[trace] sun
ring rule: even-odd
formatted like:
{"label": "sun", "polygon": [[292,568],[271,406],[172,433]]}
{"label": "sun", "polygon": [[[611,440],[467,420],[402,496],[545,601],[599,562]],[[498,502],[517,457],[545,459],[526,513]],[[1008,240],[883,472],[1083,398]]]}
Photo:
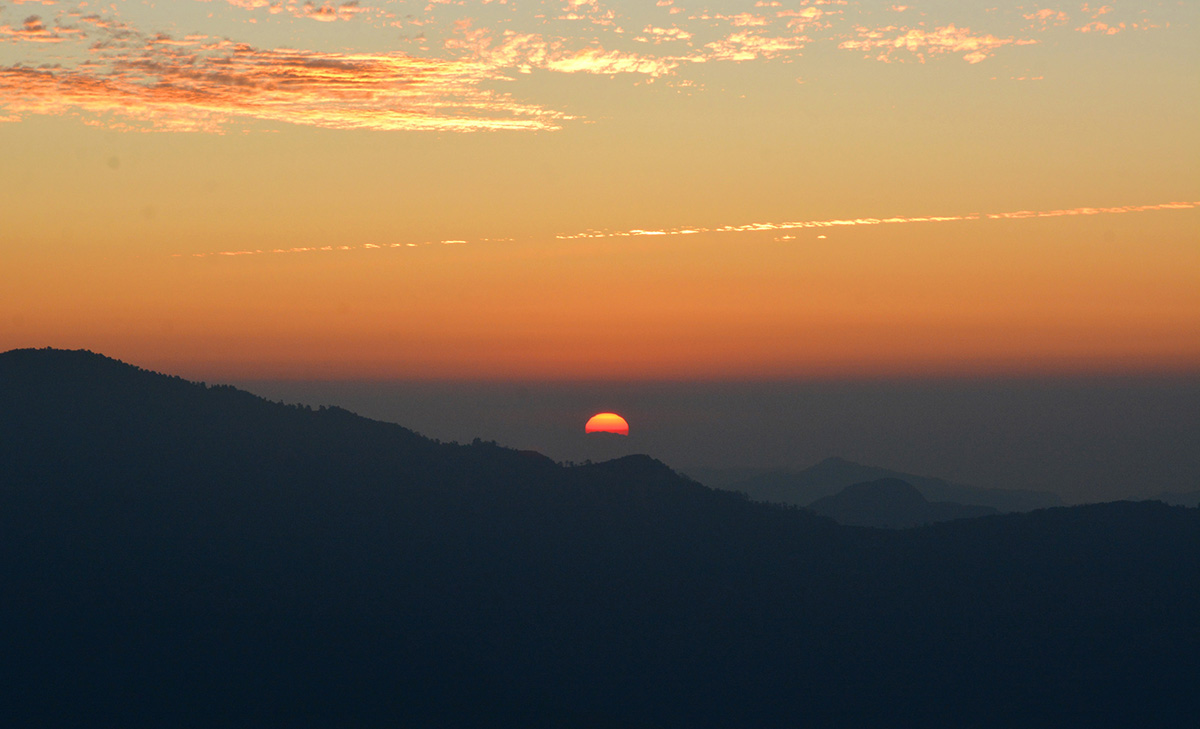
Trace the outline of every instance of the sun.
{"label": "sun", "polygon": [[598,432],[613,433],[627,436],[629,433],[629,427],[627,421],[619,415],[605,412],[597,414],[591,417],[586,423],[585,428],[585,433],[594,433]]}

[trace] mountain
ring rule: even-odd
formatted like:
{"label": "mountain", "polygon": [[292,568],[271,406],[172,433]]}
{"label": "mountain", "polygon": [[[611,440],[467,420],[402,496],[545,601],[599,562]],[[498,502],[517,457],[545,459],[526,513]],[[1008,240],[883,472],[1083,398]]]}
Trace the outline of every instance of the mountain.
{"label": "mountain", "polygon": [[1059,496],[1046,492],[975,487],[950,482],[937,478],[904,473],[882,468],[862,465],[837,457],[830,457],[802,471],[778,470],[755,474],[747,478],[719,485],[720,488],[745,493],[756,501],[806,506],[821,498],[835,494],[850,485],[883,479],[897,479],[911,484],[928,500],[936,502],[953,502],[965,505],[989,507],[1001,512],[1022,512],[1063,505]]}
{"label": "mountain", "polygon": [[809,510],[845,525],[900,529],[946,521],[997,514],[997,510],[981,506],[970,506],[949,502],[929,502],[913,485],[898,479],[887,478],[852,485],[833,495],[820,498],[808,506]]}
{"label": "mountain", "polygon": [[706,488],[639,454],[575,468],[489,443],[438,443],[405,428],[340,411],[281,405],[226,387],[186,382],[85,352],[21,350],[0,354],[0,651],[6,676],[0,690],[6,725],[141,727],[514,726],[653,727],[1177,725],[1200,709],[1200,579],[1200,511],[1153,502],[1104,504],[947,522],[901,531],[844,528],[821,516]]}
{"label": "mountain", "polygon": [[611,460],[639,453],[639,442],[636,436],[605,432],[581,433],[580,432],[568,452],[578,457],[582,461],[602,461]]}

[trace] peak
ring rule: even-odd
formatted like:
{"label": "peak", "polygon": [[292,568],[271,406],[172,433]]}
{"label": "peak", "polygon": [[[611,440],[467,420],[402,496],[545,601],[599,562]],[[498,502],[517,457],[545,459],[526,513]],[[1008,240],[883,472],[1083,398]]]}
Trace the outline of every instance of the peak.
{"label": "peak", "polygon": [[92,379],[96,377],[110,377],[118,374],[151,373],[149,371],[113,358],[84,349],[72,350],[49,348],[34,348],[11,350],[0,354],[0,365],[8,376],[34,381],[50,380],[55,378],[80,379]]}
{"label": "peak", "polygon": [[118,362],[103,355],[84,349],[72,350],[47,347],[45,348],[25,348],[15,349],[0,353],[0,358],[6,361],[25,362],[45,362],[49,361],[72,362],[80,362],[91,361],[96,362],[107,361]]}
{"label": "peak", "polygon": [[632,472],[673,471],[667,465],[652,457],[644,454],[634,454],[592,464],[588,467],[615,471]]}
{"label": "peak", "polygon": [[606,461],[605,464],[611,464],[615,466],[623,467],[652,468],[656,467],[667,468],[665,464],[645,454],[631,454]]}

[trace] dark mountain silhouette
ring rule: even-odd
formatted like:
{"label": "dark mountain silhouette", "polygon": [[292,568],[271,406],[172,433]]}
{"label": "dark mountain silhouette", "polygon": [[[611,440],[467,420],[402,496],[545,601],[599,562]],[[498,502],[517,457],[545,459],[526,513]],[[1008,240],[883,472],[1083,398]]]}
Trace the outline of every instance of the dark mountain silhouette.
{"label": "dark mountain silhouette", "polygon": [[571,450],[583,460],[596,462],[610,460],[638,453],[639,440],[635,436],[604,432],[585,433],[581,432],[576,443]]}
{"label": "dark mountain silhouette", "polygon": [[578,726],[661,727],[1178,725],[1200,707],[1200,511],[1151,502],[1105,504],[956,521],[902,531],[845,528],[816,515],[706,488],[643,455],[572,468],[490,443],[448,444],[340,410],[284,406],[226,387],[210,387],[148,372],[91,353],[25,349],[0,355],[0,650],[7,680],[0,682],[0,705],[10,726],[160,727],[263,726]]}
{"label": "dark mountain silhouette", "polygon": [[936,502],[953,502],[965,505],[986,506],[1001,512],[1022,512],[1062,505],[1061,499],[1056,495],[1046,492],[975,487],[946,481],[942,479],[899,472],[883,468],[862,465],[837,457],[831,457],[801,471],[777,470],[759,473],[744,479],[720,485],[720,488],[747,493],[753,500],[801,506],[808,506],[818,499],[835,494],[850,485],[883,479],[898,479],[911,484],[928,500]]}
{"label": "dark mountain silhouette", "polygon": [[898,479],[888,478],[851,485],[836,494],[818,499],[808,506],[809,510],[845,525],[900,529],[959,519],[991,515],[999,512],[989,507],[964,505],[951,502],[929,502],[913,485]]}

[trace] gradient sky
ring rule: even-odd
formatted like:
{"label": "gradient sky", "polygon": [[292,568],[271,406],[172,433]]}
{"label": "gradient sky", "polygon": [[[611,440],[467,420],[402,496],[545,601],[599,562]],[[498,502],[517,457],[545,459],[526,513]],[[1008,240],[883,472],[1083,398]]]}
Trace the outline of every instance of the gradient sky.
{"label": "gradient sky", "polygon": [[1200,373],[1200,4],[1190,1],[1083,3],[962,2],[495,0],[312,2],[253,0],[126,2],[0,0],[0,350],[31,345],[88,348],[144,366],[201,379],[493,379],[719,380],[1099,373]]}

